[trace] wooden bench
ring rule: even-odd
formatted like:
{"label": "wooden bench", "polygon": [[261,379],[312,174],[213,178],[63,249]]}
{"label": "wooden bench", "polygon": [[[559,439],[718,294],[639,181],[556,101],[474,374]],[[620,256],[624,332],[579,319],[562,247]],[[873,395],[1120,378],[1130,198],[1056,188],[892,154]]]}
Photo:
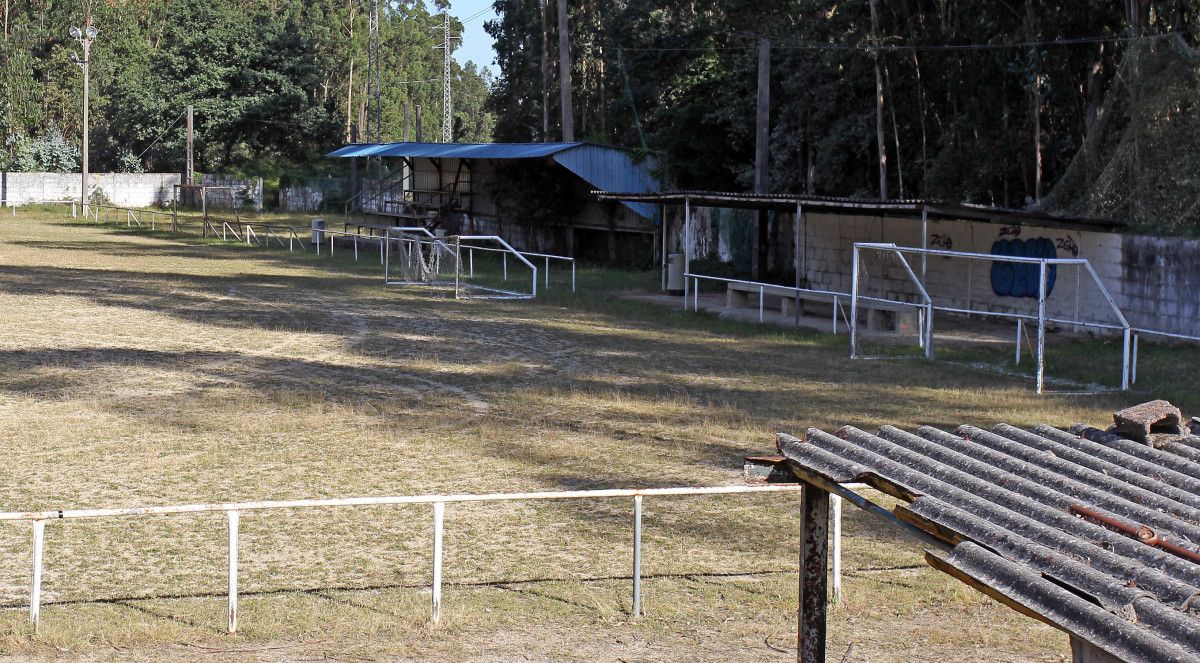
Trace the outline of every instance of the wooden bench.
{"label": "wooden bench", "polygon": [[[785,317],[795,315],[799,306],[799,314],[832,312],[837,315],[831,308],[836,300],[840,306],[848,308],[850,304],[850,295],[841,295],[774,285],[757,285],[745,283],[728,283],[726,308],[757,308],[761,292],[763,308],[779,312]],[[859,309],[866,312],[867,329],[881,331],[916,332],[918,324],[918,308],[896,302],[863,301],[859,299]]]}

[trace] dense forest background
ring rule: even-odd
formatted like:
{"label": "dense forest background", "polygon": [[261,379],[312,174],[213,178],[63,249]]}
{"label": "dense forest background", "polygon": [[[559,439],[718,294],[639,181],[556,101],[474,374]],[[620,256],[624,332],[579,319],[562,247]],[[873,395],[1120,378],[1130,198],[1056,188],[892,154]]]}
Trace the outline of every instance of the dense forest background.
{"label": "dense forest background", "polygon": [[[832,195],[942,199],[1130,219],[1143,228],[1193,232],[1200,229],[1200,59],[1194,47],[1200,0],[844,0],[700,0],[685,2],[572,0],[568,1],[576,137],[653,153],[673,186],[742,191],[751,187],[759,40],[771,40],[770,190]],[[368,0],[5,0],[0,48],[0,169],[73,170],[78,168],[81,72],[68,57],[78,49],[67,28],[90,21],[101,30],[92,52],[92,170],[182,170],[184,108],[195,105],[198,170],[264,175],[337,169],[320,155],[342,142],[365,135]],[[462,141],[558,139],[559,125],[557,1],[495,0],[499,18],[486,26],[496,41],[498,80],[474,65],[453,67],[455,139]],[[383,138],[415,137],[415,108],[420,105],[425,140],[438,140],[441,118],[440,12],[446,0],[384,0],[382,22]]]}
{"label": "dense forest background", "polygon": [[[0,167],[16,170],[74,170],[79,168],[82,72],[69,56],[80,48],[67,30],[90,22],[101,31],[91,49],[91,167],[93,171],[182,171],[184,158],[184,114],[187,104],[195,105],[196,169],[203,172],[231,172],[257,175],[335,167],[319,157],[356,135],[365,135],[368,3],[358,0],[5,0],[0,48],[0,131],[4,137]],[[442,104],[442,40],[440,6],[411,2],[384,2],[381,17],[382,132],[385,140],[402,140],[406,126],[412,136],[416,118],[404,116],[421,105],[424,137],[440,136]],[[456,139],[489,140],[492,132],[492,116],[482,108],[491,85],[486,70],[452,65]],[[451,29],[458,35],[462,25],[454,18]]]}
{"label": "dense forest background", "polygon": [[[569,8],[576,134],[587,140],[640,147],[661,156],[675,184],[685,188],[748,190],[753,180],[755,105],[759,38],[771,39],[770,190],[817,194],[933,198],[1123,218],[1160,229],[1200,228],[1200,142],[1198,58],[1192,49],[1200,4],[1194,0],[844,0],[723,0],[684,2],[575,0]],[[487,25],[497,43],[499,76],[489,102],[498,119],[498,140],[535,140],[559,136],[556,3],[536,0],[496,0],[501,18]],[[543,119],[543,82],[549,88],[548,126]],[[551,66],[542,72],[543,49]]]}

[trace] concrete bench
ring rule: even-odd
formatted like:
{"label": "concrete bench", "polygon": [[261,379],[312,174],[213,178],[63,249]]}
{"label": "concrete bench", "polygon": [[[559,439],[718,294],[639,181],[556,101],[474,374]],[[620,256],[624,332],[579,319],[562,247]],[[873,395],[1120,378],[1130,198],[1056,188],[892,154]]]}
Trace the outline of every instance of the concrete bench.
{"label": "concrete bench", "polygon": [[[763,309],[778,310],[784,318],[793,315],[797,312],[795,307],[799,307],[799,314],[814,313],[823,314],[830,312],[838,314],[831,309],[836,298],[840,306],[849,307],[850,296],[794,289],[784,286],[728,283],[726,308],[757,308],[761,292]],[[869,301],[859,299],[859,309],[866,312],[867,328],[872,330],[916,333],[918,325],[918,308],[900,303]]]}

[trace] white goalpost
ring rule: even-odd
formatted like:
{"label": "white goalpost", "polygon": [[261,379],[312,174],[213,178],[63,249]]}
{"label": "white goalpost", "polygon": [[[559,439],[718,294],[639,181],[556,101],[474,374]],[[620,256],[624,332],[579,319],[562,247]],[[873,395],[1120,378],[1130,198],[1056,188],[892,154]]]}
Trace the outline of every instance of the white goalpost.
{"label": "white goalpost", "polygon": [[[1028,340],[1027,324],[1036,325],[1035,378],[1037,394],[1044,393],[1046,380],[1045,363],[1047,326],[1051,324],[1078,330],[1094,330],[1120,334],[1122,339],[1121,390],[1128,390],[1131,382],[1131,326],[1087,259],[1079,258],[1038,257],[989,254],[898,246],[894,244],[863,242],[853,244],[850,307],[850,357],[863,358],[857,321],[861,310],[879,305],[911,307],[917,314],[917,338],[925,358],[934,358],[934,327],[935,313],[1015,321],[1017,331],[1016,362],[1020,362],[1023,335]],[[1010,283],[1016,273],[1020,281],[1019,292],[1009,298],[987,297],[989,306],[980,305],[985,298],[972,295],[975,282],[983,278],[971,265],[990,262],[990,282]],[[1051,297],[1060,267],[1074,269],[1074,297],[1072,302],[1053,301],[1058,310],[1052,310]],[[929,259],[934,257],[967,263],[962,270],[944,269],[939,281],[932,280],[927,270]],[[1081,305],[1083,283],[1096,286],[1087,307]],[[1104,310],[1110,315],[1107,319],[1083,318],[1083,307],[1089,312]],[[1025,311],[1018,303],[1023,299],[1035,299],[1037,305]],[[919,275],[906,256],[920,256]],[[1062,312],[1064,303],[1071,306],[1071,314],[1066,318]]]}
{"label": "white goalpost", "polygon": [[[538,267],[498,235],[461,235],[438,237],[425,228],[398,227],[386,229],[384,237],[384,281],[386,285],[423,286],[451,290],[455,299],[534,299],[538,290]],[[528,290],[520,286],[528,282]]]}

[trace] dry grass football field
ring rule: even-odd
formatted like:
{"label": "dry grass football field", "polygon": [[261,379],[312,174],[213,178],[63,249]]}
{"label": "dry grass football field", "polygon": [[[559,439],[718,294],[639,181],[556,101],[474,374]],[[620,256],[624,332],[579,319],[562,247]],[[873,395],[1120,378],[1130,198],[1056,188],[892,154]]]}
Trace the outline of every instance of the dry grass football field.
{"label": "dry grass football field", "polygon": [[[0,220],[0,511],[395,494],[739,484],[742,456],[772,450],[772,432],[847,425],[1098,423],[1131,397],[1036,397],[1026,383],[939,363],[849,361],[842,337],[764,329],[619,300],[616,291],[644,278],[584,271],[576,297],[557,290],[536,302],[459,302],[380,284],[374,267],[66,221],[53,212]],[[447,512],[443,622],[428,625],[431,511],[427,505],[242,514],[240,633],[224,635],[225,521],[222,514],[50,522],[46,530],[45,608],[37,634],[26,624],[31,538],[28,524],[0,525],[0,652],[14,657],[145,660],[794,660],[798,497],[792,495],[646,499],[644,557],[646,617],[629,618],[631,500],[450,505]],[[846,507],[846,600],[831,613],[831,660],[1061,660],[1066,638],[925,567],[916,543]]]}

